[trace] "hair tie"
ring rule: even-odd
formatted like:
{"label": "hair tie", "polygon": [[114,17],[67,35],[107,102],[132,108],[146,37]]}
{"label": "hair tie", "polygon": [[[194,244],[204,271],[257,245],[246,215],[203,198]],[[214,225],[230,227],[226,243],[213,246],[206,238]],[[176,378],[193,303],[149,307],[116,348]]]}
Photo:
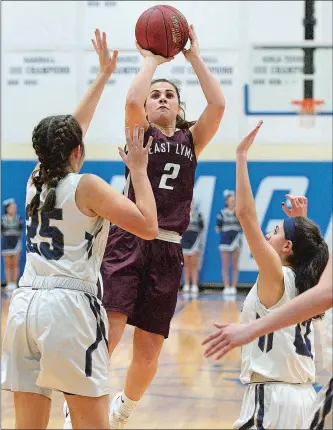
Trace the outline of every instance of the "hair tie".
{"label": "hair tie", "polygon": [[295,236],[295,223],[296,217],[291,217],[284,220],[283,225],[285,234],[285,238],[290,241],[295,242],[296,237]]}

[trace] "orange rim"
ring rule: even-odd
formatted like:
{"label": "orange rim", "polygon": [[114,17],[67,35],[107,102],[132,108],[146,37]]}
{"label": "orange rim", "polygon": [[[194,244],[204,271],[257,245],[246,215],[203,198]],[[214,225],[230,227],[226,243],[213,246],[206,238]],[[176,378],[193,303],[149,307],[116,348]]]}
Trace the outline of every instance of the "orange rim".
{"label": "orange rim", "polygon": [[306,99],[302,99],[304,100],[293,100],[292,103],[293,104],[301,107],[300,113],[307,114],[315,114],[316,112],[316,107],[324,104],[324,100]]}

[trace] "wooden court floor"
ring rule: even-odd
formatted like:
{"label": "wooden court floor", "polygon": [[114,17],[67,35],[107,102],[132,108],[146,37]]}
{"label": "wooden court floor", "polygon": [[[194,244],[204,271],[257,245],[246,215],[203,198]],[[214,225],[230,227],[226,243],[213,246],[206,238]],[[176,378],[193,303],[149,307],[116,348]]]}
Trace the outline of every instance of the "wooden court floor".
{"label": "wooden court floor", "polygon": [[[169,338],[164,344],[158,372],[152,384],[127,424],[127,429],[231,429],[233,423],[238,417],[244,389],[238,378],[240,369],[240,349],[232,351],[219,363],[203,358],[202,339],[213,330],[212,322],[238,322],[245,294],[238,294],[235,300],[225,300],[220,292],[200,293],[196,298],[190,295],[179,294],[176,312],[173,320]],[[133,329],[128,327],[112,358],[110,376],[111,395],[115,394],[123,388],[125,373],[131,357],[131,338]],[[14,429],[14,418],[13,397],[11,393],[2,391],[2,429]],[[62,394],[54,392],[49,429],[62,429],[64,420],[62,411],[63,401]],[[317,348],[317,381],[314,387],[319,388],[326,379],[327,373],[322,369],[320,348]],[[5,326],[10,295],[2,292],[2,334]]]}

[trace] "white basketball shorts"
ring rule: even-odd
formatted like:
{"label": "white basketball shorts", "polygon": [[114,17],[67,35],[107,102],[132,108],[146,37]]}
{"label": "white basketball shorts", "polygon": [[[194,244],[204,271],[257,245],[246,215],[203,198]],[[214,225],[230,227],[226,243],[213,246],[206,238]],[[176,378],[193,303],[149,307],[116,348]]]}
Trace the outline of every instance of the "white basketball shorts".
{"label": "white basketball shorts", "polygon": [[316,395],[315,391],[311,384],[295,384],[273,383],[262,383],[260,384],[249,384],[246,390],[243,400],[239,419],[234,424],[233,429],[301,429],[305,419],[308,415]]}
{"label": "white basketball shorts", "polygon": [[[108,336],[108,325],[106,312],[100,301],[91,291],[98,291],[89,287],[89,283],[71,278],[45,277],[43,282],[39,282],[39,288],[22,287],[14,291],[10,304],[7,324],[3,341],[3,353],[1,367],[1,375],[2,389],[13,391],[38,393],[51,398],[51,389],[71,394],[93,397],[98,397],[109,394],[109,360],[107,340]],[[77,285],[81,290],[74,289]]]}

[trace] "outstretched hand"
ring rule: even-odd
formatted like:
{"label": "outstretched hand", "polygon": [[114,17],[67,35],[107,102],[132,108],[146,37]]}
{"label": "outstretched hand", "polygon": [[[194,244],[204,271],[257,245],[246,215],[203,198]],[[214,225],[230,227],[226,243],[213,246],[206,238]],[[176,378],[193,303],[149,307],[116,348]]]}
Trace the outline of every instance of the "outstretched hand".
{"label": "outstretched hand", "polygon": [[99,29],[95,29],[95,39],[91,39],[93,45],[95,50],[99,57],[100,68],[100,72],[105,73],[110,75],[116,70],[117,64],[118,50],[114,50],[111,57],[107,44],[106,37],[106,33],[104,32],[101,34]]}
{"label": "outstretched hand", "polygon": [[207,337],[202,343],[202,345],[208,345],[203,355],[207,358],[217,354],[215,358],[216,360],[220,359],[230,351],[236,347],[241,346],[250,342],[253,340],[250,330],[247,328],[245,324],[228,324],[224,325],[215,323],[214,325],[218,330],[214,333]]}
{"label": "outstretched hand", "polygon": [[131,172],[135,171],[136,172],[142,171],[146,172],[148,163],[149,150],[151,146],[153,140],[152,136],[150,136],[146,146],[143,146],[144,140],[144,128],[139,128],[139,125],[135,124],[133,132],[133,137],[131,136],[129,127],[126,127],[125,136],[126,134],[126,141],[127,153],[120,147],[118,147],[119,153],[124,162],[128,168]]}
{"label": "outstretched hand", "polygon": [[263,123],[262,119],[253,130],[245,137],[244,138],[238,146],[236,152],[239,153],[247,153],[247,152],[252,145],[257,134],[260,128]]}

